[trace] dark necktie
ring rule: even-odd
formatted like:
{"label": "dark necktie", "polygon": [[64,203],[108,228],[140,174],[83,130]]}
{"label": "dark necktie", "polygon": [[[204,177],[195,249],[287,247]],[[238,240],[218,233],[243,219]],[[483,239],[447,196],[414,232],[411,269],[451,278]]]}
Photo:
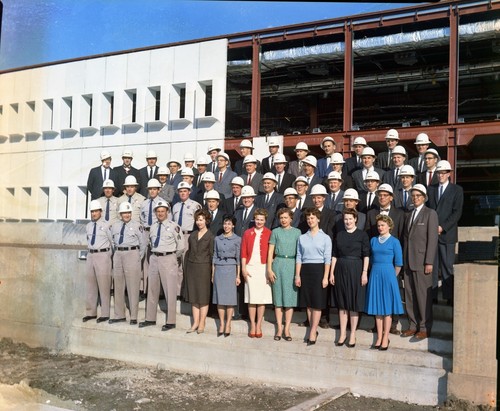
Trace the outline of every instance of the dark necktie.
{"label": "dark necktie", "polygon": [[300,197],[300,201],[299,199],[297,210],[298,208],[300,210],[302,206],[302,197]]}
{"label": "dark necktie", "polygon": [[251,185],[252,177],[252,175],[248,175],[247,185]]}
{"label": "dark necktie", "polygon": [[432,182],[432,176],[433,172],[431,171],[429,171],[428,184],[426,185],[430,186]]}
{"label": "dark necktie", "polygon": [[235,210],[237,209],[239,200],[238,197],[235,197],[234,204],[234,210]]}
{"label": "dark necktie", "polygon": [[107,168],[104,168],[103,179],[104,182],[107,178]]}
{"label": "dark necktie", "polygon": [[153,169],[154,168],[150,167],[149,179],[152,179],[153,177]]}
{"label": "dark necktie", "polygon": [[414,222],[416,215],[417,210],[415,208],[412,213],[412,216],[410,222],[409,228],[411,229],[412,226]]}
{"label": "dark necktie", "polygon": [[389,150],[388,155],[387,168],[390,168],[391,163],[392,151],[393,150]]}
{"label": "dark necktie", "polygon": [[419,157],[418,168],[418,172],[422,172],[424,160],[423,159],[420,155]]}
{"label": "dark necktie", "polygon": [[396,168],[395,170],[394,181],[394,185],[396,185],[398,181],[399,169],[400,168]]}
{"label": "dark necktie", "polygon": [[372,194],[370,191],[368,198],[367,204],[367,208],[370,208],[372,201]]}
{"label": "dark necktie", "polygon": [[182,228],[183,215],[183,211],[185,203],[183,201],[182,203],[179,215],[178,221],[178,225]]}
{"label": "dark necktie", "polygon": [[268,194],[266,194],[265,201],[265,202],[264,206],[267,207],[269,203],[269,199],[270,195]]}
{"label": "dark necktie", "polygon": [[278,178],[277,191],[279,191],[281,183],[281,174],[278,174]]}
{"label": "dark necktie", "polygon": [[108,199],[106,203],[105,220],[108,221],[109,221],[110,205],[110,200]]}
{"label": "dark necktie", "polygon": [[148,226],[151,226],[152,224],[152,218],[153,208],[152,210],[153,203],[153,199],[150,199],[149,209],[148,220]]}
{"label": "dark necktie", "polygon": [[219,174],[219,184],[222,180],[223,174],[221,171]]}
{"label": "dark necktie", "polygon": [[160,241],[161,227],[162,223],[158,223],[158,228],[157,233],[154,244],[154,248],[158,247]]}
{"label": "dark necktie", "polygon": [[246,207],[245,210],[243,218],[243,222],[246,221],[246,220],[248,216],[248,210]]}
{"label": "dark necktie", "polygon": [[90,244],[93,245],[95,244],[96,236],[96,222],[94,222],[93,232],[92,235]]}
{"label": "dark necktie", "polygon": [[133,196],[128,196],[128,202],[131,203],[132,197]]}
{"label": "dark necktie", "polygon": [[334,193],[332,193],[331,196],[331,204],[333,205],[335,202],[336,198],[336,194]]}
{"label": "dark necktie", "polygon": [[439,202],[443,194],[443,185],[440,185],[438,200]]}
{"label": "dark necktie", "polygon": [[405,209],[407,205],[408,193],[405,189],[404,191],[404,207]]}
{"label": "dark necktie", "polygon": [[124,239],[124,234],[126,223],[123,223],[120,233],[119,242],[117,243],[122,244]]}

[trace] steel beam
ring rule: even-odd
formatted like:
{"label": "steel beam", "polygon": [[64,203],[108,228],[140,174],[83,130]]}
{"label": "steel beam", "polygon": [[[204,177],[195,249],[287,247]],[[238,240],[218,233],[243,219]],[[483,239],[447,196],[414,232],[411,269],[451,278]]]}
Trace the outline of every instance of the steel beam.
{"label": "steel beam", "polygon": [[260,45],[259,38],[256,34],[253,39],[252,60],[252,90],[251,113],[251,121],[250,130],[251,136],[260,136],[260,123],[261,89],[261,82],[260,59]]}
{"label": "steel beam", "polygon": [[352,48],[353,34],[351,22],[346,22],[344,28],[345,43],[344,60],[344,104],[343,127],[343,131],[352,130],[353,101],[353,57]]}

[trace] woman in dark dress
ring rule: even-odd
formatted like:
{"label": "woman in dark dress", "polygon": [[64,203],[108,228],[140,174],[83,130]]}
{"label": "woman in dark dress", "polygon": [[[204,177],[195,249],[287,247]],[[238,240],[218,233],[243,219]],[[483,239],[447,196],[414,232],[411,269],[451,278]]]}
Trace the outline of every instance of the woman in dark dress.
{"label": "woman in dark dress", "polygon": [[356,341],[356,330],[360,312],[364,311],[366,285],[368,281],[367,273],[369,262],[370,245],[368,234],[356,227],[357,213],[356,209],[344,209],[343,216],[345,230],[338,233],[333,249],[332,260],[330,271],[330,282],[333,286],[332,296],[336,301],[339,313],[340,329],[340,335],[336,345],[343,346],[347,337],[347,325],[349,318],[351,329],[349,341],[346,345],[350,348],[354,348]]}
{"label": "woman in dark dress", "polygon": [[185,257],[184,284],[184,291],[183,296],[186,301],[192,304],[193,325],[186,333],[191,333],[195,331],[199,334],[204,332],[210,299],[212,267],[212,262],[214,246],[214,236],[207,227],[210,223],[211,219],[210,213],[206,209],[201,209],[196,211],[194,215],[195,223],[198,229],[192,232],[188,240],[189,248]]}

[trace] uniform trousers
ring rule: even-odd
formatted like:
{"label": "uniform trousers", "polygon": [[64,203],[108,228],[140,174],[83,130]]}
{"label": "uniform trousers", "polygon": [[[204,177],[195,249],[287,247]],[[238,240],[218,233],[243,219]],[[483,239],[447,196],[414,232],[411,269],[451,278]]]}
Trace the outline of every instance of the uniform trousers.
{"label": "uniform trousers", "polygon": [[404,272],[404,276],[405,296],[406,306],[409,322],[409,328],[412,330],[425,331],[430,333],[432,325],[432,274],[426,275],[423,270],[421,271],[411,271],[408,267]]}
{"label": "uniform trousers", "polygon": [[156,321],[158,301],[159,303],[160,288],[162,286],[167,304],[167,324],[176,324],[177,289],[178,285],[177,258],[175,253],[165,256],[157,256],[153,254],[151,257],[148,274],[148,282],[149,286],[147,299],[146,312],[146,321]]}
{"label": "uniform trousers", "polygon": [[442,291],[443,299],[448,300],[453,300],[454,274],[455,248],[455,243],[448,244],[444,243],[438,243],[438,251],[436,255],[433,267],[433,298],[437,298],[438,294],[438,290],[439,272],[441,272],[442,284]]}
{"label": "uniform trousers", "polygon": [[129,302],[130,320],[137,320],[140,284],[141,280],[141,266],[140,251],[138,250],[121,251],[117,250],[113,257],[114,300],[114,306],[115,318],[125,318],[125,288],[127,291]]}
{"label": "uniform trousers", "polygon": [[99,298],[100,298],[101,310],[101,317],[110,317],[110,308],[111,272],[111,251],[95,253],[88,252],[86,263],[86,284],[87,288],[86,301],[86,316],[97,316],[97,307]]}
{"label": "uniform trousers", "polygon": [[177,296],[181,296],[181,290],[183,283],[183,273],[184,259],[187,252],[189,248],[189,244],[188,240],[190,235],[190,233],[184,233],[186,234],[182,234],[183,238],[184,245],[184,249],[181,257],[182,258],[178,259],[177,273],[178,271]]}
{"label": "uniform trousers", "polygon": [[142,261],[142,291],[147,294],[148,288],[147,289],[148,284],[148,278],[149,264],[151,255],[150,246],[149,248],[150,236],[149,238],[150,232],[151,231],[144,229],[143,234],[144,243],[147,244],[146,251]]}

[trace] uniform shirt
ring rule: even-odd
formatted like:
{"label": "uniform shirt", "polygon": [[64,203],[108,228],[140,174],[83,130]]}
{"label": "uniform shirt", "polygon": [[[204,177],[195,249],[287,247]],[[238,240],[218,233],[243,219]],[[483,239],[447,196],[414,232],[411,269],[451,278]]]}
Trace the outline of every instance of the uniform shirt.
{"label": "uniform shirt", "polygon": [[175,222],[168,220],[164,220],[161,224],[159,245],[155,247],[156,237],[157,239],[158,227],[160,222],[155,222],[151,227],[150,233],[149,235],[151,247],[151,251],[160,253],[171,252],[176,252],[177,257],[181,257],[184,249],[184,240],[179,226]]}
{"label": "uniform shirt", "polygon": [[119,197],[118,201],[118,205],[124,202],[128,202],[131,204],[132,208],[132,221],[139,222],[140,222],[140,215],[142,204],[145,200],[145,197],[139,193],[136,192],[130,199],[130,202],[129,200],[129,196],[125,194]]}
{"label": "uniform shirt", "polygon": [[156,214],[154,211],[155,206],[161,201],[165,202],[165,200],[158,196],[154,199],[146,199],[142,204],[140,214],[140,223],[143,227],[148,228],[150,227],[149,221],[150,207],[151,201],[152,203],[151,209],[151,213],[152,223],[157,222]]}
{"label": "uniform shirt", "polygon": [[[86,232],[88,248],[91,250],[100,250],[112,247],[112,238],[109,224],[102,218],[95,222],[93,221],[89,222],[86,226]],[[95,239],[94,244],[91,244],[94,228],[94,224],[96,224],[96,228]]]}
{"label": "uniform shirt", "polygon": [[[201,205],[197,202],[188,198],[184,203],[184,207],[183,209],[181,230],[184,232],[189,232],[193,231],[194,224],[195,222],[194,218],[194,214],[197,210],[201,209]],[[178,202],[173,206],[171,215],[171,220],[178,224],[180,216],[180,213],[183,202]]]}
{"label": "uniform shirt", "polygon": [[297,246],[296,264],[297,263],[305,264],[306,263],[316,263],[331,264],[332,252],[332,239],[320,229],[315,236],[311,235],[310,231],[300,236]]}
{"label": "uniform shirt", "polygon": [[[103,196],[98,199],[102,207],[102,218],[111,225],[119,220],[118,209],[119,205],[118,198],[114,196],[112,196],[108,199],[107,197]],[[106,220],[106,210],[109,199],[109,219]]]}
{"label": "uniform shirt", "polygon": [[132,247],[139,247],[141,258],[144,256],[147,244],[144,239],[142,226],[139,223],[132,221],[125,223],[125,228],[123,231],[123,236],[121,244],[120,242],[121,232],[124,222],[122,221],[116,221],[111,227],[111,231],[114,248],[121,247],[127,248]]}

